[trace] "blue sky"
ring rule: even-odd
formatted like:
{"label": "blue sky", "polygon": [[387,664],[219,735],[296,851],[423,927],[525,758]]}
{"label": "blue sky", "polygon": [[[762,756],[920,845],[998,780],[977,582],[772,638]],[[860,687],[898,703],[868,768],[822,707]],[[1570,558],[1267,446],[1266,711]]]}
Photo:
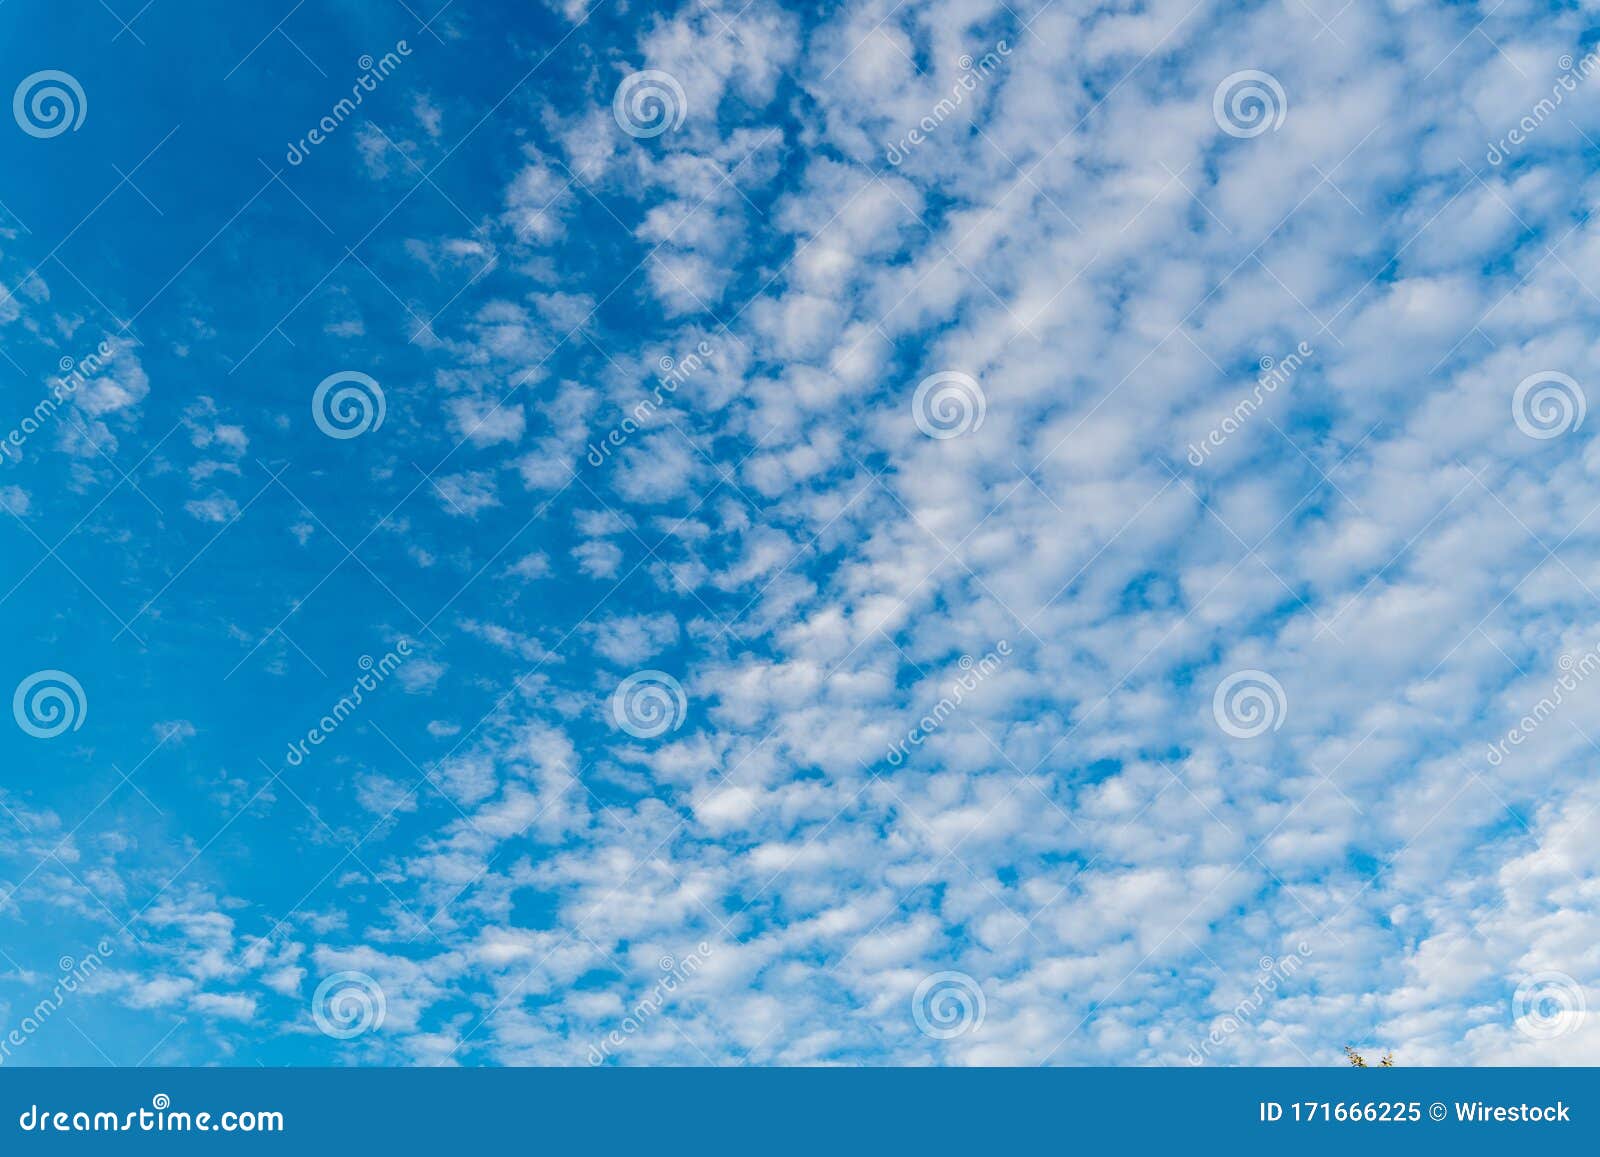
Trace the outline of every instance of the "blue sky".
{"label": "blue sky", "polygon": [[1594,774],[1600,754],[1600,500],[1587,406],[1597,367],[1594,5],[1084,4],[600,5],[338,0],[203,14],[171,0],[72,5],[0,4],[0,79],[15,96],[0,138],[0,589],[13,717],[0,731],[0,1064],[1325,1064],[1348,1042],[1427,1063],[1600,1063],[1588,1011],[1600,965]]}

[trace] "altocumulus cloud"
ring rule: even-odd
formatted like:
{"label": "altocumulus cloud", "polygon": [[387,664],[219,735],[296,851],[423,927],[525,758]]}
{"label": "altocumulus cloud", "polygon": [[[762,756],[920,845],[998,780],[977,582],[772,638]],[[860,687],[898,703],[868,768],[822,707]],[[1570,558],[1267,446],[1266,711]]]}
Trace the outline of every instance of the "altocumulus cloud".
{"label": "altocumulus cloud", "polygon": [[[644,11],[447,12],[425,31],[390,4],[339,30],[293,16],[291,33],[341,68],[329,81],[272,38],[223,78],[180,71],[206,105],[179,130],[136,97],[143,64],[129,57],[84,88],[96,114],[68,134],[8,138],[64,190],[64,209],[8,182],[0,202],[0,323],[20,378],[10,430],[103,335],[107,352],[0,468],[10,558],[3,613],[38,630],[8,678],[67,670],[92,708],[69,738],[8,734],[6,915],[26,929],[16,1008],[58,957],[112,937],[116,965],[75,995],[73,1017],[118,1061],[489,1064],[604,1063],[1323,1063],[1346,1040],[1394,1049],[1409,1063],[1600,1063],[1587,1007],[1597,975],[1594,683],[1575,675],[1600,640],[1600,551],[1588,395],[1599,383],[1593,101],[1530,113],[1591,50],[1580,13],[1531,3],[1394,13],[1372,6],[846,3],[826,12],[711,0]],[[280,175],[254,163],[338,101],[362,53],[405,39],[412,51],[342,131]],[[299,767],[280,754],[349,692],[353,669],[409,639],[419,650]],[[153,153],[113,200],[53,168],[103,130]],[[371,383],[352,435],[318,429],[312,392],[332,376]],[[229,54],[155,8],[139,27],[188,59]],[[77,220],[120,257],[49,256]],[[28,1041],[39,1059],[84,1059],[82,1040],[44,1030]],[[255,86],[294,68],[309,91],[264,108]],[[618,689],[649,689],[650,726],[618,723]],[[262,34],[240,13],[237,55]],[[268,292],[233,294],[243,268]],[[243,176],[184,181],[208,164]]]}

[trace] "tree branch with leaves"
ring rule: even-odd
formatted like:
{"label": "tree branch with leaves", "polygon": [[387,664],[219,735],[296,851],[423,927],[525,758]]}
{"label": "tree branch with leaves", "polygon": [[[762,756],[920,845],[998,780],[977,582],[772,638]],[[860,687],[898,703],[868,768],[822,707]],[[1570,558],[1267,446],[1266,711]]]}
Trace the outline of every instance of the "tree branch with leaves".
{"label": "tree branch with leaves", "polygon": [[[1355,1050],[1352,1046],[1346,1045],[1343,1050],[1351,1067],[1369,1067],[1363,1055]],[[1393,1052],[1386,1052],[1379,1061],[1379,1067],[1394,1067]]]}

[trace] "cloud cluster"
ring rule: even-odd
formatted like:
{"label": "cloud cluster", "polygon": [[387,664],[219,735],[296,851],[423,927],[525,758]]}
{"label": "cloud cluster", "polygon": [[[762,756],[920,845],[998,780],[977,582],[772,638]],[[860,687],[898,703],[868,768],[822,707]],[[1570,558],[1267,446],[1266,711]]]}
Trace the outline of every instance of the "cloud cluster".
{"label": "cloud cluster", "polygon": [[[416,737],[353,725],[332,784],[247,774],[239,805],[281,808],[335,867],[247,934],[223,907],[253,905],[247,879],[184,882],[125,925],[142,940],[102,982],[117,1001],[201,1017],[210,1051],[316,1031],[307,1002],[322,977],[355,971],[383,993],[350,1059],[430,1063],[635,1063],[1332,1063],[1344,1042],[1397,1051],[1405,1063],[1598,1063],[1600,1038],[1584,1013],[1599,976],[1591,772],[1600,751],[1584,657],[1600,646],[1600,552],[1586,392],[1597,384],[1593,104],[1567,103],[1509,160],[1485,155],[1586,49],[1581,14],[1517,2],[1486,13],[1327,6],[851,4],[820,14],[708,0],[622,28],[562,7],[574,60],[558,97],[523,86],[481,122],[434,79],[408,99],[415,141],[360,134],[348,171],[358,188],[420,187],[469,140],[500,158],[499,183],[398,248],[414,281],[460,287],[423,327],[404,300],[386,324],[432,371],[387,387],[391,438],[362,467],[420,496],[379,523],[407,549],[372,567],[385,594],[441,608],[401,623],[430,646],[398,674]],[[212,391],[185,409],[193,518],[220,525],[241,516],[256,434]],[[109,374],[79,392],[60,438],[88,469],[155,387],[122,346]],[[673,127],[643,134],[611,112],[618,83],[648,69]],[[123,848],[77,851],[114,912],[132,902]],[[667,722],[642,728],[618,717],[617,687],[643,671]],[[67,869],[39,815],[42,875],[10,889],[12,907]],[[259,642],[292,660],[299,620]],[[400,614],[388,601],[362,619],[375,632]],[[55,902],[91,904],[68,880]]]}

